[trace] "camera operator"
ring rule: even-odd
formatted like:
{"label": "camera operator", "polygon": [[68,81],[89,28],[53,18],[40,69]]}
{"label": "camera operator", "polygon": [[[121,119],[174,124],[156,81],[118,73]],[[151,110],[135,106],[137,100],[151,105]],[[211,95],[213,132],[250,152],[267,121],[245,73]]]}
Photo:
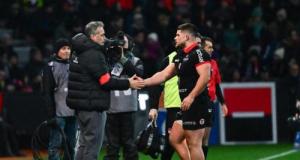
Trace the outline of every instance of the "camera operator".
{"label": "camera operator", "polygon": [[[115,160],[119,159],[119,152],[122,146],[123,148],[123,155],[125,160],[138,160],[138,154],[136,146],[134,142],[134,129],[133,125],[135,121],[135,113],[138,107],[138,95],[137,90],[133,89],[130,89],[122,91],[118,90],[111,91],[111,101],[110,108],[107,113],[107,120],[105,132],[107,137],[107,153],[104,159],[107,160]],[[111,73],[112,77],[123,78],[127,78],[132,76],[135,74],[140,77],[143,75],[144,68],[141,60],[133,55],[132,51],[133,47],[133,42],[132,38],[122,32],[119,32],[116,38],[112,40],[112,42],[108,50],[109,63],[111,67]]]}

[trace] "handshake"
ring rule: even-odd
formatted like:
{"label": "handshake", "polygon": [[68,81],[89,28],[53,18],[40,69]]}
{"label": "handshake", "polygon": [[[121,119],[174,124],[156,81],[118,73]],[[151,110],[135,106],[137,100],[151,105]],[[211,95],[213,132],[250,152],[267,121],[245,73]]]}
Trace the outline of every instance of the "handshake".
{"label": "handshake", "polygon": [[146,86],[145,83],[144,79],[141,78],[135,75],[134,75],[128,79],[130,84],[130,88],[136,89],[140,89],[145,87]]}

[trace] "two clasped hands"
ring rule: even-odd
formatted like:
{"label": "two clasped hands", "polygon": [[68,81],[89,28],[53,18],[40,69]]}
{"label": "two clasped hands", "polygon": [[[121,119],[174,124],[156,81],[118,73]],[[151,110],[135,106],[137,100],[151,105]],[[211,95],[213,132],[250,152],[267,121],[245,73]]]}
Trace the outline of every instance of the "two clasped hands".
{"label": "two clasped hands", "polygon": [[136,75],[134,75],[128,79],[130,84],[130,88],[137,89],[141,89],[145,87],[146,85],[144,79],[141,78]]}
{"label": "two clasped hands", "polygon": [[[135,75],[130,78],[129,79],[130,87],[136,89],[141,89],[147,86],[151,86],[151,84],[150,79],[143,79]],[[195,96],[194,96],[191,94],[190,94],[182,100],[181,107],[182,110],[185,111],[189,109],[194,100]]]}

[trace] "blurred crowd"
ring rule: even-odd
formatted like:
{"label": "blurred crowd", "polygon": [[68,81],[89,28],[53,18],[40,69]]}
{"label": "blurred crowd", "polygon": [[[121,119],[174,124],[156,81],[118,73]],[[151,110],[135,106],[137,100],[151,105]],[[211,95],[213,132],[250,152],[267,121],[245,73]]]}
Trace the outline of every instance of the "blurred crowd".
{"label": "blurred crowd", "polygon": [[214,56],[218,59],[223,81],[228,82],[261,81],[274,81],[284,77],[299,79],[300,45],[300,39],[299,35],[300,27],[300,0],[10,0],[0,2],[0,91],[21,91],[28,92],[39,91],[41,87],[41,70],[48,58],[52,55],[53,45],[56,39],[63,37],[69,39],[78,32],[82,32],[85,24],[92,20],[100,20],[105,23],[106,37],[112,37],[117,31],[122,30],[132,36],[135,42],[134,54],[142,59],[145,67],[145,77],[152,75],[158,68],[163,57],[169,54],[174,49],[173,40],[177,26],[185,22],[191,22],[198,26],[201,34],[212,37],[215,41],[215,51]]}

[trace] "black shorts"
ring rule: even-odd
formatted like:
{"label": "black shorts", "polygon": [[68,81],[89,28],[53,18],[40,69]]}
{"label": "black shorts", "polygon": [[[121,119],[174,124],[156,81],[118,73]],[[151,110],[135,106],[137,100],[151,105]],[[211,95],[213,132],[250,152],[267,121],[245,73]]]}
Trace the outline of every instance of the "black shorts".
{"label": "black shorts", "polygon": [[[219,115],[215,115],[218,113],[216,113],[219,106],[220,109],[219,104],[219,102],[217,101],[214,102],[210,102],[212,103],[212,116],[211,117],[212,121],[212,125],[214,125],[217,117]],[[220,112],[222,112],[221,109]]]}
{"label": "black shorts", "polygon": [[212,110],[213,104],[209,101],[204,102],[202,101],[197,101],[197,99],[195,99],[188,111],[182,111],[182,115],[183,127],[184,130],[195,130],[204,128],[213,126],[212,125]]}

